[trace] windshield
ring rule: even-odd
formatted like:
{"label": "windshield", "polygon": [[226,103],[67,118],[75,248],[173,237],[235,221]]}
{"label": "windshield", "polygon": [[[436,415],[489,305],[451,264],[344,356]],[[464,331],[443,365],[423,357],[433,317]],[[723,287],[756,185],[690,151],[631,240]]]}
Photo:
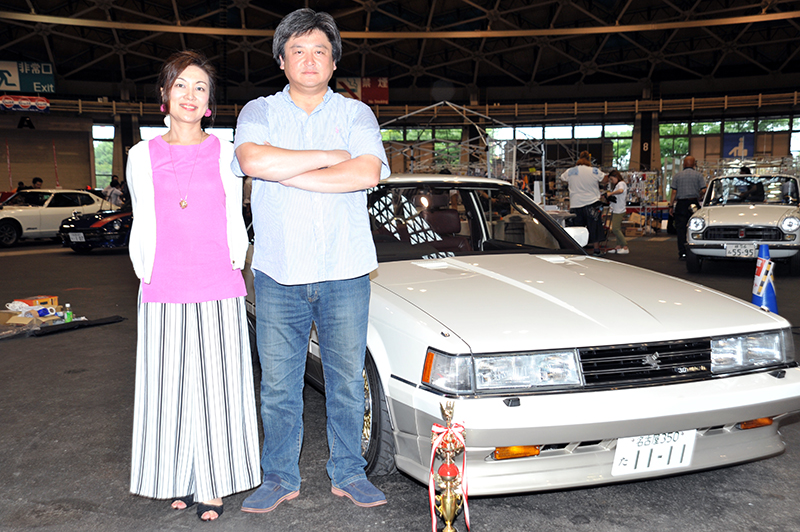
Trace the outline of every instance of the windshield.
{"label": "windshield", "polygon": [[492,253],[576,253],[583,254],[583,250],[548,216],[532,202],[530,198],[511,186],[472,185],[445,183],[433,183],[422,185],[382,185],[370,190],[368,204],[373,236],[379,261],[426,259]]}
{"label": "windshield", "polygon": [[4,206],[44,206],[47,200],[52,194],[48,192],[22,191],[12,196],[3,203]]}
{"label": "windshield", "polygon": [[711,181],[706,196],[705,205],[737,204],[744,203],[780,204],[798,205],[798,187],[796,178],[789,176],[757,175],[737,175],[718,178]]}

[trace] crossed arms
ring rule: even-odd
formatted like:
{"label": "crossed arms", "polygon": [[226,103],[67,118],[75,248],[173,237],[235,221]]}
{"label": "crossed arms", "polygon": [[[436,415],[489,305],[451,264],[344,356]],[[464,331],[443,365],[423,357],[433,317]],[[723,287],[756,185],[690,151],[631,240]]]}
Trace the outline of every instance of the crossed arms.
{"label": "crossed arms", "polygon": [[242,171],[251,177],[270,181],[279,182],[283,185],[315,192],[336,193],[349,192],[367,189],[379,183],[382,162],[377,156],[367,154],[354,158],[345,150],[293,150],[275,147],[266,142],[261,145],[246,141],[235,150]]}

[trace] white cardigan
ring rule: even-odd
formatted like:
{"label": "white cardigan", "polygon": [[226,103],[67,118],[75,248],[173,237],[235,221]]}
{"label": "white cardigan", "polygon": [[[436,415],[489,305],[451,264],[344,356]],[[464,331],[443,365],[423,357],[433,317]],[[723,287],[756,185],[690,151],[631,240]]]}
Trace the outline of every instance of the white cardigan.
{"label": "white cardigan", "polygon": [[[153,175],[148,141],[141,141],[129,150],[126,173],[127,182],[132,202],[133,214],[133,222],[129,242],[129,253],[136,275],[144,282],[150,284],[156,249],[156,222]],[[220,153],[219,168],[226,199],[227,236],[232,269],[243,269],[249,242],[242,214],[242,180],[232,173],[230,166],[234,154],[233,143],[220,140]]]}

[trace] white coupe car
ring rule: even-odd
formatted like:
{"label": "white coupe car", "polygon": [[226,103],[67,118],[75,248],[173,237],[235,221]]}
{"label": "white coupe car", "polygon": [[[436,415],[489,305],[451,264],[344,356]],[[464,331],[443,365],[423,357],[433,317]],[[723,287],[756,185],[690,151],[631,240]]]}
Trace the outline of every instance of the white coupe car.
{"label": "white coupe car", "polygon": [[108,202],[95,194],[82,190],[50,189],[30,189],[16,193],[0,205],[0,247],[8,247],[14,245],[20,238],[56,238],[62,221],[75,213],[82,214],[98,212],[102,209],[117,209]]}
{"label": "white coupe car", "polygon": [[[785,448],[778,431],[782,419],[800,409],[800,378],[789,322],[745,302],[696,284],[586,254],[570,235],[586,243],[585,228],[563,229],[518,189],[496,180],[469,177],[404,175],[391,177],[369,192],[368,207],[380,265],[373,274],[365,381],[363,448],[370,475],[400,470],[427,484],[433,423],[442,423],[440,404],[455,401],[454,419],[465,426],[470,495],[485,495],[588,486],[701,470],[776,455]],[[307,377],[315,385],[322,384],[318,348],[312,331]],[[247,271],[249,311],[253,319],[252,275]]]}
{"label": "white coupe car", "polygon": [[790,275],[800,275],[800,208],[798,204],[798,177],[787,175],[752,175],[746,174],[720,177],[711,180],[708,185],[702,208],[691,217],[688,224],[686,263],[689,273],[699,273],[705,259],[756,259],[760,244],[768,244],[770,252],[770,259],[788,262]]}

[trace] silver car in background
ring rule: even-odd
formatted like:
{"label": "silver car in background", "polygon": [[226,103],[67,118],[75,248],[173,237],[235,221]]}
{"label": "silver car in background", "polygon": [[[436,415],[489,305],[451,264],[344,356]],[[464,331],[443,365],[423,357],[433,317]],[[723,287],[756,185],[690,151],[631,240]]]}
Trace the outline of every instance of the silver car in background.
{"label": "silver car in background", "polygon": [[762,175],[741,174],[714,178],[709,182],[702,207],[690,219],[688,224],[686,263],[689,273],[700,273],[704,259],[756,259],[761,244],[769,245],[770,259],[787,262],[791,275],[800,275],[800,207],[798,203],[798,177],[778,174]]}

